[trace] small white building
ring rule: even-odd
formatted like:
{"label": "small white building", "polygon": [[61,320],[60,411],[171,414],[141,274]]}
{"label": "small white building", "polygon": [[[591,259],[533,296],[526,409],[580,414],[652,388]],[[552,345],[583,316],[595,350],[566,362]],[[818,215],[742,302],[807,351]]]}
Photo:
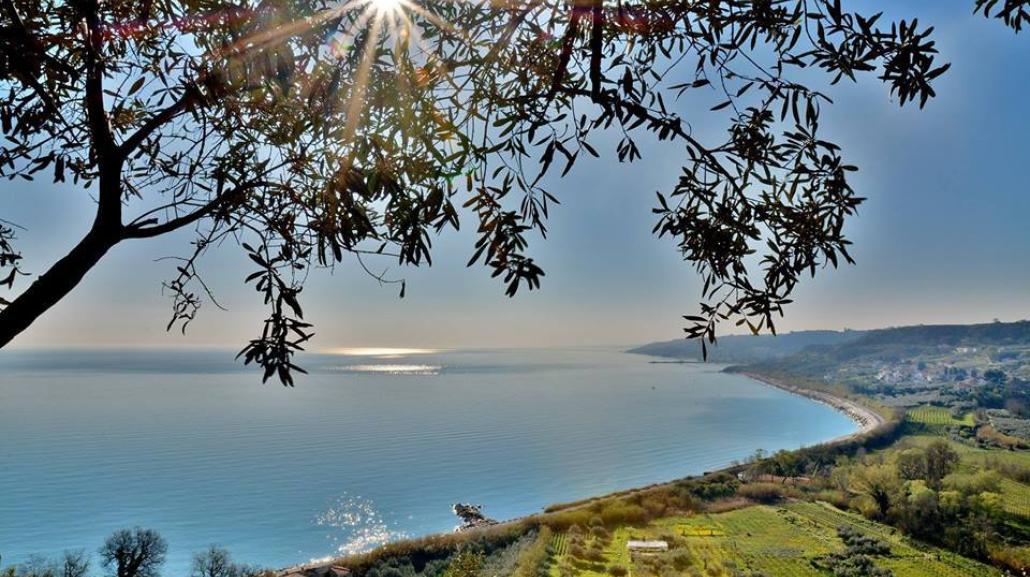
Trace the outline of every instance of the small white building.
{"label": "small white building", "polygon": [[662,540],[651,540],[647,541],[639,540],[631,540],[627,542],[627,547],[630,552],[655,553],[668,551],[669,547],[667,542]]}

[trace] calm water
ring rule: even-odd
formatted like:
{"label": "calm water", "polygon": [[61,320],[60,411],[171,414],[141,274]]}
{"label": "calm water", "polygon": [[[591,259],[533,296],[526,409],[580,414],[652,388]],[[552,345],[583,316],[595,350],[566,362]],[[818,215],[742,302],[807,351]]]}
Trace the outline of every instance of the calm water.
{"label": "calm water", "polygon": [[227,353],[0,353],[0,552],[6,565],[35,554],[53,555],[70,548],[94,550],[112,530],[136,524],[160,530],[171,544],[165,576],[185,575],[191,554],[213,543],[228,547],[238,560],[277,568],[405,535],[450,530],[456,523],[449,506],[458,501],[482,503],[490,516],[507,518],[538,511],[545,505],[714,469],[761,449],[795,448],[852,432],[855,425],[831,409],[710,366],[649,363],[648,358],[607,350],[475,351],[376,356],[309,356],[303,360],[312,373],[292,389],[260,384],[257,373],[233,366]]}

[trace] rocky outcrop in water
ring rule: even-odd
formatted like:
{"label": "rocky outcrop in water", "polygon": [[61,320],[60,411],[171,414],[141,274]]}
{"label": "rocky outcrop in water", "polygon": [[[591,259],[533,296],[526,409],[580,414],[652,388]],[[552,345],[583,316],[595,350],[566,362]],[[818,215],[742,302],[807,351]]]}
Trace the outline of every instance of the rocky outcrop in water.
{"label": "rocky outcrop in water", "polygon": [[483,515],[482,510],[482,505],[478,505],[463,503],[457,503],[452,508],[453,512],[462,520],[462,524],[457,527],[455,531],[462,531],[496,524],[499,522]]}

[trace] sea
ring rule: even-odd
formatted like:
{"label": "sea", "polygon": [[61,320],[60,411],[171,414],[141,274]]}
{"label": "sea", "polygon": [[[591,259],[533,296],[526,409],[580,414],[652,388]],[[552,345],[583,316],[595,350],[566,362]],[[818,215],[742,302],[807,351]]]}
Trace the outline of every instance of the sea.
{"label": "sea", "polygon": [[232,351],[80,350],[0,351],[0,565],[22,564],[73,549],[91,553],[98,573],[96,550],[113,530],[138,526],[158,530],[170,545],[162,577],[187,577],[193,554],[215,544],[228,549],[237,561],[275,569],[365,549],[396,539],[452,530],[458,523],[451,506],[459,502],[479,504],[487,516],[505,520],[541,511],[547,505],[711,471],[763,450],[795,449],[855,432],[856,424],[831,408],[706,363],[673,363],[610,348],[447,350],[385,349],[338,349],[299,358],[307,370],[290,389],[272,380],[262,385],[259,371],[234,361]]}

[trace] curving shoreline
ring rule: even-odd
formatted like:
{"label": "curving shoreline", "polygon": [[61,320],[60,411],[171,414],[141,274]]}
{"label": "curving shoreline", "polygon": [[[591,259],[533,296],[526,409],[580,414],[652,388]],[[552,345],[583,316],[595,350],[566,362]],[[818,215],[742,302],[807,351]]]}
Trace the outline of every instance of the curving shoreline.
{"label": "curving shoreline", "polygon": [[[844,444],[858,440],[887,425],[888,421],[884,416],[858,402],[825,392],[792,385],[770,376],[746,371],[731,371],[729,366],[725,371],[745,376],[760,383],[824,404],[837,411],[842,413],[858,425],[860,429],[855,432],[826,440],[814,445],[828,447]],[[687,479],[723,472],[737,472],[741,467],[740,463],[727,465],[704,473],[627,489],[585,498],[574,502],[553,504],[545,507],[545,513],[579,508],[604,500],[623,497],[640,492],[672,485]],[[504,523],[517,521],[526,518],[522,517],[504,521]]]}
{"label": "curving shoreline", "polygon": [[770,376],[747,371],[741,371],[736,373],[796,395],[802,396],[828,406],[841,413],[853,421],[859,426],[859,430],[853,433],[828,440],[821,444],[833,444],[852,440],[873,431],[886,424],[887,420],[877,412],[852,400],[834,395],[827,392],[792,385]]}
{"label": "curving shoreline", "polygon": [[[875,411],[855,401],[810,388],[790,384],[775,377],[747,371],[737,371],[727,370],[769,386],[774,386],[784,391],[825,405],[843,414],[855,422],[859,429],[856,432],[826,440],[817,444],[823,446],[831,446],[855,441],[887,425],[887,418]],[[618,490],[608,494],[589,497],[572,503],[554,504],[545,507],[543,513],[534,513],[501,521],[489,526],[493,528],[501,528],[542,514],[583,508],[598,502],[621,498],[680,482],[697,475]],[[283,577],[289,574],[301,574],[295,577],[308,577],[313,574],[317,577],[341,560],[339,558],[329,557],[276,571],[276,575]],[[741,465],[729,465],[701,474],[703,476],[723,472],[734,472],[741,469]]]}

